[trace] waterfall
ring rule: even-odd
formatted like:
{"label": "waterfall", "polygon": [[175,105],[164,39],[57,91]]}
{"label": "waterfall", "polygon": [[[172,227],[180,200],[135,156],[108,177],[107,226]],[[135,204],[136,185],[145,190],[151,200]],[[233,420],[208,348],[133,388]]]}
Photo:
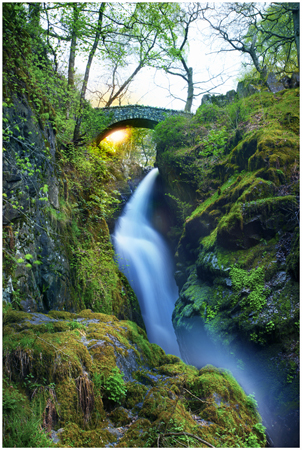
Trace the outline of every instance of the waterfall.
{"label": "waterfall", "polygon": [[118,260],[119,268],[126,276],[138,298],[149,341],[158,344],[167,353],[181,356],[172,323],[172,314],[178,294],[178,290],[173,275],[173,261],[168,247],[163,238],[153,227],[151,223],[149,208],[155,181],[158,174],[158,169],[153,169],[143,180],[127,204],[123,213],[117,222],[113,236],[113,242]]}

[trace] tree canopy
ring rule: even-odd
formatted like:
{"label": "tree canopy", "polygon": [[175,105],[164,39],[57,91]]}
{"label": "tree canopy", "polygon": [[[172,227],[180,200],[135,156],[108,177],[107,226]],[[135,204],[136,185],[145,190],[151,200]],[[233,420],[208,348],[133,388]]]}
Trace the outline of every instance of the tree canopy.
{"label": "tree canopy", "polygon": [[[92,136],[94,128],[100,127],[100,117],[91,119],[92,109],[86,95],[92,91],[100,106],[111,106],[117,103],[121,104],[133,80],[144,69],[157,69],[168,76],[183,80],[186,87],[186,95],[179,92],[174,96],[185,103],[184,111],[191,111],[193,99],[218,87],[224,74],[220,67],[212,76],[197,76],[194,65],[188,59],[192,34],[200,40],[204,39],[205,27],[209,24],[211,38],[223,41],[218,51],[227,52],[237,51],[249,57],[248,63],[252,63],[264,82],[270,69],[281,75],[295,71],[299,66],[299,3],[277,3],[259,4],[255,2],[245,3],[183,3],[170,2],[128,3],[83,2],[31,3],[4,3],[4,85],[10,77],[10,52],[24,52],[15,58],[19,65],[25,64],[32,90],[45,88],[55,110],[57,104],[61,104],[55,126],[62,135],[62,141],[70,141],[78,145]],[[100,73],[101,84],[93,92],[90,86],[91,73]],[[77,70],[80,60],[84,68],[82,76]],[[22,31],[18,37],[18,30]]]}

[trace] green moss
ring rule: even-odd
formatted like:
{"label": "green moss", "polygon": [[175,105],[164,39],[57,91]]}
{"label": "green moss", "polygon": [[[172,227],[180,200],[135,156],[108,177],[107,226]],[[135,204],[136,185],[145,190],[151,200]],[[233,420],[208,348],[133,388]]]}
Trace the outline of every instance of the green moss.
{"label": "green moss", "polygon": [[126,410],[122,407],[117,407],[119,408],[115,408],[109,415],[109,418],[117,427],[124,426],[130,423],[132,419],[131,418]]}
{"label": "green moss", "polygon": [[246,289],[249,293],[244,302],[244,306],[252,309],[258,311],[262,310],[262,309],[266,303],[266,297],[264,294],[264,269],[260,267],[253,270],[249,273],[240,268],[233,267],[230,272],[232,282],[232,286],[236,292]]}
{"label": "green moss", "polygon": [[76,318],[78,316],[74,313],[73,313],[66,311],[60,311],[52,310],[47,313],[49,316],[55,319],[68,320],[72,320]]}
{"label": "green moss", "polygon": [[18,323],[23,321],[26,319],[31,319],[31,315],[27,313],[20,311],[12,310],[8,310],[8,311],[5,315],[4,313],[3,322],[4,325],[12,323]]}
{"label": "green moss", "polygon": [[143,400],[148,389],[146,386],[140,383],[136,382],[128,382],[127,385],[127,396],[126,394],[125,404],[126,408],[133,408],[139,403],[143,402]]}
{"label": "green moss", "polygon": [[64,445],[66,445],[69,447],[84,447],[88,448],[105,447],[106,444],[112,443],[116,441],[116,436],[112,434],[106,429],[99,429],[88,431],[81,430],[78,425],[74,423],[70,423],[65,426],[64,430],[60,436],[60,439]]}
{"label": "green moss", "polygon": [[146,435],[148,436],[151,424],[151,422],[145,418],[141,418],[137,420],[131,425],[125,434],[115,447],[120,448],[135,448],[133,447],[141,448],[145,447],[147,440]]}

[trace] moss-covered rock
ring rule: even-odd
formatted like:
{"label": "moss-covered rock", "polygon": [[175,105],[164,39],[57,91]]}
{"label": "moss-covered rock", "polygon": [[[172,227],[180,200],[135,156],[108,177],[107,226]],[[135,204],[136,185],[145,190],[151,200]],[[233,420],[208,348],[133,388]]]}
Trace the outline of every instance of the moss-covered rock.
{"label": "moss-covered rock", "polygon": [[[6,325],[4,341],[5,410],[5,421],[8,431],[15,420],[15,403],[28,409],[29,419],[33,413],[35,419],[47,433],[61,430],[56,435],[60,439],[59,446],[93,447],[111,445],[121,447],[154,446],[158,439],[166,446],[175,446],[175,438],[182,440],[191,436],[190,445],[195,446],[203,439],[215,445],[243,443],[260,420],[259,416],[248,405],[248,398],[233,378],[222,370],[206,368],[200,373],[195,367],[186,365],[176,356],[166,355],[161,348],[148,342],[145,332],[131,321],[120,321],[114,316],[84,310],[70,320],[71,316],[61,313],[52,313],[49,317],[44,315],[46,323],[35,324],[36,316],[29,313],[24,323],[24,313],[16,311],[12,327]],[[213,404],[212,399],[222,395],[228,405],[224,413],[220,414],[221,405]],[[216,437],[225,428],[227,421],[240,433],[236,439],[232,431]],[[239,404],[242,420],[238,419],[232,408]],[[51,332],[43,332],[42,326],[57,325]],[[204,410],[204,400],[212,402],[212,409]],[[193,404],[198,406],[198,417],[192,413]],[[263,445],[263,438],[259,436],[258,444]],[[22,435],[17,425],[15,432]],[[43,434],[50,446],[51,441]],[[18,329],[19,321],[23,327]],[[49,323],[49,319],[58,321]],[[198,391],[203,386],[203,392]]]}
{"label": "moss-covered rock", "polygon": [[[284,395],[278,396],[271,390],[270,398],[274,405],[271,412],[277,420],[276,410],[289,411],[285,406],[286,395],[292,410],[297,408],[298,394],[297,387],[298,373],[293,351],[289,349],[287,342],[298,343],[299,311],[298,263],[299,245],[298,241],[299,179],[299,89],[281,91],[277,95],[261,92],[226,106],[202,105],[191,122],[207,128],[199,136],[200,144],[175,149],[172,145],[165,144],[165,136],[159,134],[161,141],[157,162],[166,194],[177,198],[170,205],[178,231],[178,238],[175,242],[176,270],[175,277],[180,290],[173,315],[173,322],[182,353],[186,360],[199,366],[207,362],[229,361],[230,366],[241,369],[251,361],[268,379],[266,386],[282,387]],[[228,138],[220,149],[209,144],[213,135],[220,136],[223,129],[228,131]],[[181,222],[178,207],[186,201],[186,216]],[[182,192],[183,185],[190,193],[190,197]]]}

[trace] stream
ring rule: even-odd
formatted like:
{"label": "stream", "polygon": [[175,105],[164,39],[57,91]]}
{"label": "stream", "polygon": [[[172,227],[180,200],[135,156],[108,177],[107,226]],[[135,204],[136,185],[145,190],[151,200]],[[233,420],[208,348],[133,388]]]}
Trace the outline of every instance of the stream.
{"label": "stream", "polygon": [[170,250],[163,238],[154,228],[151,222],[152,212],[151,203],[152,195],[159,169],[152,169],[139,185],[135,192],[128,202],[122,214],[116,224],[112,238],[120,270],[124,273],[138,298],[149,341],[158,344],[167,354],[173,354],[182,358],[185,363],[194,365],[198,368],[210,364],[229,369],[244,389],[247,394],[255,393],[259,411],[263,419],[263,424],[267,427],[268,439],[271,447],[299,447],[299,426],[298,411],[293,411],[284,419],[273,414],[282,383],[278,379],[280,374],[268,373],[255,354],[244,348],[240,356],[244,363],[245,369],[238,368],[238,359],[229,356],[222,346],[214,344],[205,331],[201,320],[191,326],[191,331],[185,335],[181,337],[182,343],[180,350],[172,323],[172,315],[175,303],[178,297],[178,289],[174,279],[174,265]]}

